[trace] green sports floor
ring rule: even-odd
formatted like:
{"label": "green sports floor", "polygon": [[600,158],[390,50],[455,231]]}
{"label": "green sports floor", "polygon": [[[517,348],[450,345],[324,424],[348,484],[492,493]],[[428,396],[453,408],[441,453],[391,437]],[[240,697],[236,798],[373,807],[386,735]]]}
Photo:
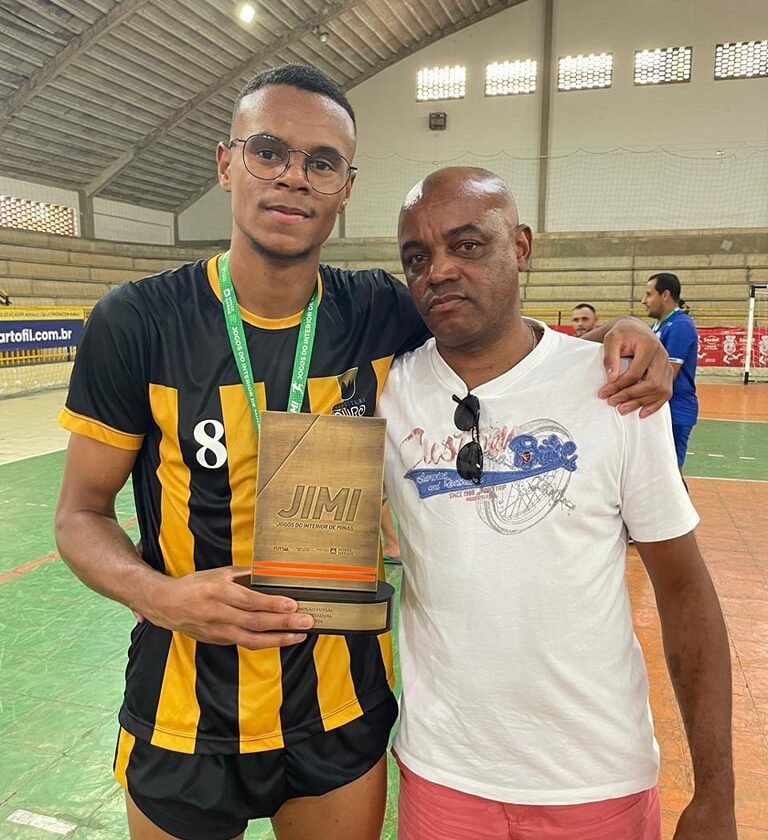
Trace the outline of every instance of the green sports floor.
{"label": "green sports floor", "polygon": [[[122,790],[112,778],[111,766],[116,736],[116,712],[121,700],[128,636],[135,620],[128,610],[88,590],[74,577],[56,554],[52,531],[52,522],[64,461],[64,452],[55,452],[0,465],[0,840],[43,840],[61,835],[41,827],[8,822],[8,817],[21,811],[78,827],[64,836],[84,840],[120,840],[127,837]],[[138,538],[131,494],[127,487],[118,497],[117,516],[131,536]],[[381,837],[394,840],[397,775],[391,763],[387,829]],[[273,838],[268,820],[253,822],[245,836],[250,840]],[[399,590],[400,568],[389,569],[389,580]],[[52,823],[49,827],[64,830],[65,826]]]}
{"label": "green sports floor", "polygon": [[[0,464],[0,840],[42,840],[60,835],[83,840],[122,840],[127,837],[122,792],[112,778],[111,769],[128,636],[134,620],[128,610],[91,592],[76,580],[57,556],[52,533],[52,521],[63,465],[63,452],[58,451]],[[690,439],[687,476],[755,482],[762,492],[768,479],[768,422],[702,420]],[[396,838],[396,775],[390,759],[390,793],[384,838]],[[130,493],[122,491],[116,512],[130,534],[137,536]],[[268,821],[253,822],[246,835],[249,840],[273,837]],[[390,568],[391,582],[399,587],[400,569]]]}

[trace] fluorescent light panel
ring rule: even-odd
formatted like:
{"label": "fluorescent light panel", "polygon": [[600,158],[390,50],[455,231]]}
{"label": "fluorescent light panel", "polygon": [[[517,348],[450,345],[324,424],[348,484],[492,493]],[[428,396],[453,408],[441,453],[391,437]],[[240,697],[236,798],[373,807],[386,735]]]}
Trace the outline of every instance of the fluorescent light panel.
{"label": "fluorescent light panel", "polygon": [[0,195],[0,228],[7,228],[25,230],[69,236],[77,236],[76,214],[74,208],[38,202],[6,195]]}
{"label": "fluorescent light panel", "polygon": [[635,85],[643,86],[687,82],[691,80],[692,56],[692,47],[666,47],[639,51],[635,52],[634,79]]}
{"label": "fluorescent light panel", "polygon": [[448,66],[441,67],[425,68],[419,71],[417,75],[417,101],[425,101],[448,99],[457,99],[464,98],[466,94],[466,67],[457,65],[452,67]]}
{"label": "fluorescent light panel", "polygon": [[537,71],[537,62],[533,60],[519,60],[493,63],[486,66],[485,92],[486,96],[497,96],[532,93],[536,91]]}
{"label": "fluorescent light panel", "polygon": [[740,42],[720,44],[716,45],[714,77],[717,80],[744,78],[751,78],[768,77],[768,40],[758,41]]}
{"label": "fluorescent light panel", "polygon": [[608,88],[612,83],[612,72],[613,58],[612,54],[595,54],[560,57],[558,63],[558,91],[568,91]]}

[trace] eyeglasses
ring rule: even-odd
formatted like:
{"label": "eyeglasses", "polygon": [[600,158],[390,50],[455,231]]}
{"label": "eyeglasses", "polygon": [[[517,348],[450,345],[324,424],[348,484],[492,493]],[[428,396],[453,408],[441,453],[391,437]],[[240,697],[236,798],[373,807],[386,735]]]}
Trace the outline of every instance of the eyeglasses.
{"label": "eyeglasses", "polygon": [[469,393],[463,398],[452,395],[452,400],[458,404],[454,414],[454,423],[459,430],[472,432],[472,440],[463,445],[457,454],[456,468],[460,477],[477,485],[481,484],[483,469],[483,451],[479,441],[479,419],[480,407],[478,397]]}
{"label": "eyeglasses", "polygon": [[332,195],[341,192],[348,182],[352,172],[357,171],[341,154],[330,148],[324,148],[311,153],[300,149],[291,148],[281,139],[265,134],[254,134],[245,139],[235,138],[229,141],[228,145],[230,149],[237,143],[243,143],[243,163],[249,174],[261,180],[277,180],[290,168],[292,153],[299,153],[305,156],[303,170],[308,183],[316,192],[326,195]]}

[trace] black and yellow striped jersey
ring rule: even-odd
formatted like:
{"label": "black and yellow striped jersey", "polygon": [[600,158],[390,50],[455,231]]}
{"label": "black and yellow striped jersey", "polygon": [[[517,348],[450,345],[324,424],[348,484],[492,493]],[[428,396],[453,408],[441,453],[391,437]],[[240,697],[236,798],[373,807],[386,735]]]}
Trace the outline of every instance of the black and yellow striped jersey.
{"label": "black and yellow striped jersey", "polygon": [[[249,565],[252,559],[257,439],[246,396],[232,355],[220,301],[217,258],[196,262],[118,287],[101,300],[90,317],[81,340],[61,422],[66,429],[138,453],[132,479],[145,562],[173,577],[230,564]],[[133,629],[120,722],[129,733],[154,745],[181,752],[211,754],[270,750],[345,724],[388,697],[393,683],[391,637],[316,636],[297,646],[256,651],[205,644],[145,622]],[[372,415],[394,355],[420,345],[428,336],[404,286],[381,270],[352,272],[321,265],[316,336],[303,412]],[[260,409],[286,410],[300,316],[268,321],[241,309]]]}

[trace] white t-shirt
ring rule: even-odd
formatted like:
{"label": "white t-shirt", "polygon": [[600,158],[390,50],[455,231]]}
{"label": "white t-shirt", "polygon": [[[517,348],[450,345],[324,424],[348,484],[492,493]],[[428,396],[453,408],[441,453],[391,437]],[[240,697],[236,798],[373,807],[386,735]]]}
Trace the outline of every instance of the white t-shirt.
{"label": "white t-shirt", "polygon": [[641,650],[634,634],[624,574],[627,528],[637,541],[662,541],[689,533],[698,521],[677,469],[668,408],[642,421],[637,412],[624,417],[595,395],[604,381],[601,346],[546,329],[539,345],[513,369],[472,391],[479,398],[484,474],[480,488],[460,478],[455,467],[457,450],[471,435],[455,429],[453,394],[463,398],[467,387],[438,354],[434,340],[394,362],[378,409],[389,421],[385,480],[388,497],[400,520],[404,579],[400,618],[400,650],[403,690],[401,721],[394,748],[406,766],[428,780],[486,798],[522,804],[570,804],[619,797],[650,788],[657,782],[658,756],[648,701],[647,676]]}

